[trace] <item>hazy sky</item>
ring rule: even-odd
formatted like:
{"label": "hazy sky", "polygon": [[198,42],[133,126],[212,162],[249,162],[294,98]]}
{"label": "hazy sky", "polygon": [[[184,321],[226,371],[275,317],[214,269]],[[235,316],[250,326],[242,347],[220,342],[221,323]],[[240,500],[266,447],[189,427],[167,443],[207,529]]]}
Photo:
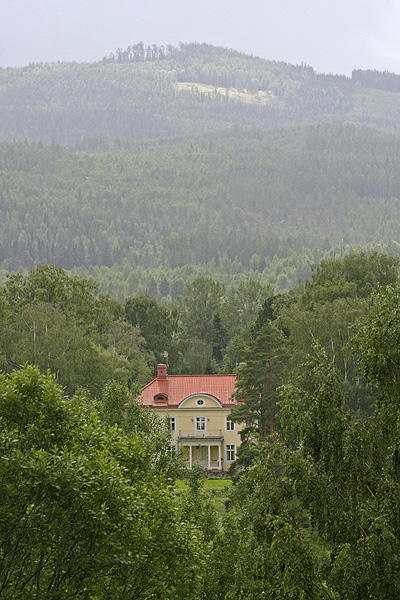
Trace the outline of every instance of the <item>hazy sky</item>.
{"label": "hazy sky", "polygon": [[31,62],[50,61],[96,61],[120,47],[125,49],[128,45],[142,41],[147,45],[154,43],[158,45],[194,41],[229,47],[266,58],[298,64],[304,62],[314,67],[317,71],[350,74],[353,68],[368,68],[400,72],[400,0],[143,0],[0,0],[0,67],[23,66]]}

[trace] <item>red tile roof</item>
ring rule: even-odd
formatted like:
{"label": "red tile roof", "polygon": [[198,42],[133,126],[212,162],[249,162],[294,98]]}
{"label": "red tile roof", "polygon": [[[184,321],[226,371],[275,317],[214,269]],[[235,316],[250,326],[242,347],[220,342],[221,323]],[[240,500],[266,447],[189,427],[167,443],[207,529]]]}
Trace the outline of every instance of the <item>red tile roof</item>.
{"label": "red tile roof", "polygon": [[[222,405],[231,406],[236,402],[230,398],[235,389],[236,376],[232,374],[227,375],[168,375],[166,379],[155,379],[142,389],[142,404],[148,406],[154,406],[154,397],[158,395],[166,395],[168,398],[168,406],[177,407],[183,400],[192,395],[202,393],[210,395],[218,399]],[[165,408],[166,404],[159,407]]]}

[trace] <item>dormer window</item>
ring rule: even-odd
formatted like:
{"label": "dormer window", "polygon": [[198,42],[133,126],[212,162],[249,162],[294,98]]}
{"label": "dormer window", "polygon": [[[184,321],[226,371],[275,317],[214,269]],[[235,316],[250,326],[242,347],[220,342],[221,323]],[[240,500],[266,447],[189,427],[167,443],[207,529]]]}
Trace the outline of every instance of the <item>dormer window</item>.
{"label": "dormer window", "polygon": [[158,395],[154,396],[154,404],[157,405],[164,404],[168,404],[168,397],[164,394],[156,394]]}

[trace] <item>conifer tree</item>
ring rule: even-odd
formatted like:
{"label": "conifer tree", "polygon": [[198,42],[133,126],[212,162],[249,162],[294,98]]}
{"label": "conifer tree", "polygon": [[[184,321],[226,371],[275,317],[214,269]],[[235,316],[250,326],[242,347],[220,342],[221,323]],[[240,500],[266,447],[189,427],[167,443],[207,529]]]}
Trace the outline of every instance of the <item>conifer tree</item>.
{"label": "conifer tree", "polygon": [[242,434],[242,441],[246,442],[253,438],[266,439],[274,434],[276,404],[278,396],[277,388],[283,383],[283,378],[288,366],[288,358],[287,343],[282,333],[269,319],[262,325],[255,338],[250,341],[245,352],[245,362],[238,367],[235,399],[243,402],[236,405],[231,413],[236,422],[245,424]]}

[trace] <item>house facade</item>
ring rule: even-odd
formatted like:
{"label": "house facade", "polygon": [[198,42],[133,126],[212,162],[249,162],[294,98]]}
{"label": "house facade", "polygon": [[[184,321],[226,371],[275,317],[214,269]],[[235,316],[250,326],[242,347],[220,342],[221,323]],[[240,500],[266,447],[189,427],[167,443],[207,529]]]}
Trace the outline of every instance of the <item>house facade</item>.
{"label": "house facade", "polygon": [[169,375],[165,364],[158,365],[157,378],[142,389],[141,401],[143,406],[146,406],[169,418],[173,437],[173,446],[181,452],[187,468],[191,469],[194,464],[199,464],[209,471],[226,471],[235,459],[237,450],[240,444],[240,427],[229,418],[231,407],[238,402],[231,397],[235,389],[236,375]]}

